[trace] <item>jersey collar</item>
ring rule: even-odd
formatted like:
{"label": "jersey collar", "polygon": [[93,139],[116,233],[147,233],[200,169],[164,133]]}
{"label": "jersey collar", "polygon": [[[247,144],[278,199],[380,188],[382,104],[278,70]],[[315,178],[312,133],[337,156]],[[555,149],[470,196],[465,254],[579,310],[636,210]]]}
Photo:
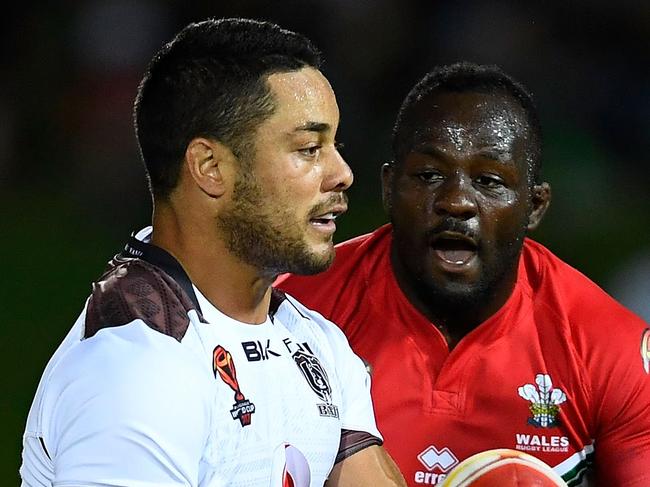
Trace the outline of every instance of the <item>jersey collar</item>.
{"label": "jersey collar", "polygon": [[201,309],[191,281],[189,277],[179,262],[173,256],[163,249],[150,243],[153,230],[153,226],[148,226],[138,232],[134,232],[129,239],[119,257],[126,258],[137,258],[145,261],[159,268],[171,277],[174,281],[178,283],[194,305],[199,313],[201,313]]}

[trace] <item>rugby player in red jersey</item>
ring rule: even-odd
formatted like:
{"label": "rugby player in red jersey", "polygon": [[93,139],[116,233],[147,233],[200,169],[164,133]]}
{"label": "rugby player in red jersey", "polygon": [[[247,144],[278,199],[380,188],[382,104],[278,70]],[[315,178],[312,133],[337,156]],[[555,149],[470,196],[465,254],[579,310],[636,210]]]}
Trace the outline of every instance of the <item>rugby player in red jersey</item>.
{"label": "rugby player in red jersey", "polygon": [[526,235],[538,226],[551,200],[550,186],[540,178],[542,134],[536,110],[528,90],[497,67],[460,63],[435,69],[417,83],[406,98],[397,117],[393,137],[394,160],[382,167],[383,199],[391,223],[337,246],[335,261],[327,271],[314,277],[283,275],[275,284],[341,326],[356,353],[366,360],[373,374],[372,393],[379,427],[386,446],[411,486],[438,484],[456,464],[475,453],[494,448],[512,448],[530,453],[554,467],[569,485],[650,486],[650,332],[648,325],[601,290],[597,285]]}

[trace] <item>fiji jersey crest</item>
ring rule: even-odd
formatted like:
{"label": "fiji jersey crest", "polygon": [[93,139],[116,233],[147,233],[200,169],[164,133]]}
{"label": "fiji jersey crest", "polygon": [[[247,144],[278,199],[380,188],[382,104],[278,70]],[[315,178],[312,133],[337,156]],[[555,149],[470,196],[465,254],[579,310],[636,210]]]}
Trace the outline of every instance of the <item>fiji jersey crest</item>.
{"label": "fiji jersey crest", "polygon": [[526,384],[518,388],[518,393],[520,397],[530,402],[529,409],[532,416],[528,420],[528,424],[538,427],[545,428],[550,428],[560,425],[557,416],[560,410],[559,406],[566,401],[566,394],[561,390],[557,388],[553,388],[552,380],[548,374],[537,374],[535,380],[535,384]]}
{"label": "fiji jersey crest", "polygon": [[326,417],[339,418],[339,414],[338,407],[332,403],[332,389],[330,385],[328,376],[326,371],[316,356],[310,353],[306,346],[305,349],[299,349],[293,353],[292,357],[313,392],[324,402],[317,405],[320,415]]}
{"label": "fiji jersey crest", "polygon": [[299,350],[293,354],[293,358],[311,388],[322,401],[331,402],[331,389],[326,371],[324,369],[316,357]]}

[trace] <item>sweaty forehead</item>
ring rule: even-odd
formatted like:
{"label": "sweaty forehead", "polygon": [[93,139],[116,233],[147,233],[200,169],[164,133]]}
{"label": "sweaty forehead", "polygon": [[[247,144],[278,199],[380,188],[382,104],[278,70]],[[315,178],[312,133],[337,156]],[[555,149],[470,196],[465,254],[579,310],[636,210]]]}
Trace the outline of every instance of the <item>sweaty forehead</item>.
{"label": "sweaty forehead", "polygon": [[332,125],[338,124],[339,110],[334,93],[328,81],[321,72],[311,67],[307,67],[297,71],[276,73],[269,76],[267,81],[272,91],[276,105],[276,109],[273,117],[279,121],[301,125],[309,123],[324,123]]}
{"label": "sweaty forehead", "polygon": [[411,150],[417,150],[419,146],[434,145],[441,150],[462,153],[470,153],[483,150],[491,150],[514,159],[525,156],[529,133],[526,115],[519,103],[507,95],[471,92],[453,93],[433,93],[421,99],[413,108],[408,117],[405,129],[410,132],[407,143]]}

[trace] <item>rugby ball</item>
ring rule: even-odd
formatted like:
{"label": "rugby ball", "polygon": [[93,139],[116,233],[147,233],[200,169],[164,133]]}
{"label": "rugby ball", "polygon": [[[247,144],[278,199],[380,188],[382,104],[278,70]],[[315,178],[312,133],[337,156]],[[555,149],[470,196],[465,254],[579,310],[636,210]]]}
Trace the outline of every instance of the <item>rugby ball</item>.
{"label": "rugby ball", "polygon": [[547,464],[533,456],[517,450],[507,449],[493,449],[476,454],[466,459],[459,464],[450,472],[440,486],[443,487],[559,487],[567,485],[557,473]]}

